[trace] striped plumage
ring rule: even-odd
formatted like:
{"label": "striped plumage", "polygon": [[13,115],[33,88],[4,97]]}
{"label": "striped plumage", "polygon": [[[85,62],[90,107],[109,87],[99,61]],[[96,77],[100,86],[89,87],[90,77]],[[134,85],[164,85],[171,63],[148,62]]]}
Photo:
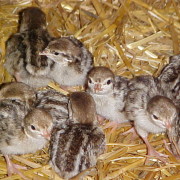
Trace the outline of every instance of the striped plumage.
{"label": "striped plumage", "polygon": [[29,106],[30,104],[27,105],[25,101],[15,95],[15,97],[5,98],[0,101],[0,151],[4,156],[6,160],[7,164],[7,173],[10,177],[13,173],[17,173],[23,178],[25,178],[22,173],[17,169],[21,168],[12,163],[10,159],[9,160],[9,155],[14,154],[20,154],[33,153],[43,148],[47,144],[47,140],[50,136],[50,132],[52,128],[53,123],[52,122],[52,118],[50,114],[42,109],[38,108],[34,108]]}
{"label": "striped plumage", "polygon": [[92,55],[85,47],[82,42],[81,42],[75,38],[70,36],[71,37],[62,37],[54,40],[49,43],[49,44],[42,53],[39,54],[45,55],[55,63],[53,67],[49,77],[53,79],[54,81],[63,86],[69,86],[84,85],[86,78],[87,73],[92,67],[92,62],[93,60]]}
{"label": "striped plumage", "polygon": [[83,124],[69,124],[71,125],[66,125],[63,127],[57,127],[52,133],[51,145],[50,154],[50,158],[51,164],[54,169],[61,177],[66,178],[70,178],[77,175],[79,173],[91,167],[96,165],[96,158],[103,152],[105,144],[103,131],[96,127],[89,125],[88,126]]}
{"label": "striped plumage", "polygon": [[163,69],[161,73],[158,78],[160,88],[162,89],[164,94],[168,97],[173,100],[174,104],[176,105],[179,110],[179,114],[178,118],[174,121],[172,126],[171,131],[168,132],[168,134],[171,144],[171,149],[175,156],[180,159],[180,138],[179,140],[180,134],[180,55],[175,55],[170,57],[170,61]]}
{"label": "striped plumage", "polygon": [[58,121],[63,123],[69,117],[68,110],[68,104],[69,98],[66,96],[55,90],[51,89],[46,89],[48,90],[41,90],[37,91],[37,100],[36,107],[45,109],[47,111],[52,115],[54,123]]}
{"label": "striped plumage", "polygon": [[95,104],[93,98],[88,94],[84,92],[75,92],[70,97],[70,102],[69,107],[70,117],[65,124],[58,124],[53,128],[52,135],[50,143],[50,163],[54,170],[58,173],[60,177],[67,179],[71,178],[77,175],[83,171],[91,167],[96,165],[97,160],[98,156],[104,152],[105,148],[105,136],[101,128],[97,124],[97,119],[95,109]]}
{"label": "striped plumage", "polygon": [[167,156],[156,151],[155,150],[150,144],[147,138],[148,134],[151,133],[156,133],[169,132],[173,126],[174,122],[178,116],[177,108],[172,100],[164,95],[164,92],[160,89],[162,88],[158,88],[159,85],[157,79],[150,76],[145,76],[143,77],[139,77],[132,79],[132,80],[129,84],[131,90],[129,92],[127,96],[126,101],[125,109],[128,119],[134,121],[135,128],[137,132],[144,141],[146,143],[148,151],[148,155],[152,156],[156,156],[158,158],[163,161],[165,161],[163,157]]}
{"label": "striped plumage", "polygon": [[180,109],[180,55],[175,55],[171,57],[170,60],[169,64],[166,65],[163,69],[161,73],[158,78],[160,87],[163,91],[166,96],[173,100],[173,101]]}
{"label": "striped plumage", "polygon": [[20,13],[20,17],[19,32],[11,36],[8,40],[6,46],[6,58],[5,67],[10,74],[15,77],[17,81],[23,82],[31,86],[36,87],[46,86],[50,80],[47,76],[50,70],[53,65],[53,62],[48,60],[47,56],[40,56],[39,54],[48,44],[50,40],[52,40],[46,28],[46,17],[44,13],[39,8],[35,7],[29,7],[24,9]]}

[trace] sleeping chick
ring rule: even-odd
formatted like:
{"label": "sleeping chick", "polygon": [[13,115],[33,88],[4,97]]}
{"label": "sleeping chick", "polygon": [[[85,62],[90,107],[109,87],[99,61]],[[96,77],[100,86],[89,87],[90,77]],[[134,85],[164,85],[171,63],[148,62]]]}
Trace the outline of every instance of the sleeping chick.
{"label": "sleeping chick", "polygon": [[47,56],[40,56],[39,53],[41,51],[45,48],[52,39],[47,31],[46,26],[46,17],[44,13],[39,8],[35,7],[29,7],[24,9],[20,13],[20,17],[19,32],[11,36],[8,40],[6,44],[6,58],[5,67],[10,74],[15,77],[18,82],[22,82],[27,84],[33,87],[40,87],[45,86],[51,81],[48,75],[54,62],[48,60]]}
{"label": "sleeping chick", "polygon": [[50,42],[48,45],[45,49],[45,50],[40,53],[42,55],[46,55],[53,62],[55,62],[54,66],[53,66],[49,77],[62,86],[62,88],[66,89],[67,87],[81,85],[83,86],[85,82],[87,73],[92,67],[92,62],[93,60],[92,55],[85,47],[80,41],[73,37],[61,37]]}
{"label": "sleeping chick", "polygon": [[97,126],[97,120],[95,107],[95,103],[92,97],[88,93],[82,92],[75,92],[70,95],[69,110],[69,118],[65,124],[60,126],[58,124],[53,128],[51,141],[50,142],[50,163],[52,167],[59,175],[61,177],[65,179],[69,179],[77,175],[87,169],[91,167],[96,165],[97,160],[98,156],[104,152],[105,148],[105,136],[101,128]]}

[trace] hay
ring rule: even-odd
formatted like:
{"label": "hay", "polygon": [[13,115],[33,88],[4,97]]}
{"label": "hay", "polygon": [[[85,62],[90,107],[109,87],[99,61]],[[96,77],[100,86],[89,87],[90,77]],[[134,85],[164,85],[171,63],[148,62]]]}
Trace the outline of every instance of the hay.
{"label": "hay", "polygon": [[[0,40],[1,38],[0,47],[0,82],[8,82],[13,80],[3,67],[5,51],[5,43],[11,34],[17,32],[18,14],[19,10],[29,6],[38,6],[47,14],[48,29],[52,36],[56,37],[73,35],[84,43],[94,56],[94,66],[102,65],[109,67],[115,74],[131,78],[138,75],[149,74],[154,76],[158,75],[164,66],[169,60],[169,56],[179,53],[180,15],[179,11],[180,5],[179,0],[117,0],[113,1],[97,0],[65,0],[67,1],[59,0],[4,0],[0,0]],[[129,129],[131,125],[117,129],[114,133],[110,134],[110,129],[105,130],[107,141],[107,150],[99,159],[96,168],[90,171],[90,175],[85,177],[84,180],[92,180],[97,179],[104,180],[116,180],[121,179],[125,180],[138,179],[143,179],[147,180],[156,179],[172,180],[176,179],[180,179],[179,163],[175,158],[165,147],[163,141],[167,137],[164,135],[150,135],[149,139],[151,143],[159,152],[163,152],[169,155],[169,161],[166,165],[153,158],[148,165],[144,165],[146,154],[146,146],[139,137],[134,142],[130,142],[131,134],[124,136],[120,134]],[[13,161],[27,166],[28,170],[23,172],[28,178],[40,180],[52,179],[61,180],[52,170],[48,163],[49,156],[47,148],[34,154],[28,154],[20,156],[13,156]],[[21,179],[17,174],[7,178],[6,166],[3,156],[0,157],[0,179]],[[62,91],[56,84],[50,84],[51,87],[62,92]]]}

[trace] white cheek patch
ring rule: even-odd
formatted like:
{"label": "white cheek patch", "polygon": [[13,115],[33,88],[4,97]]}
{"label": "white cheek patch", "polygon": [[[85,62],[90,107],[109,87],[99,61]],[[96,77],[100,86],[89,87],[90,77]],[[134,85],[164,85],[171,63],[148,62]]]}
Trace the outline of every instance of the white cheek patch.
{"label": "white cheek patch", "polygon": [[156,123],[155,124],[162,128],[166,128],[165,122],[164,122],[160,120],[152,120]]}

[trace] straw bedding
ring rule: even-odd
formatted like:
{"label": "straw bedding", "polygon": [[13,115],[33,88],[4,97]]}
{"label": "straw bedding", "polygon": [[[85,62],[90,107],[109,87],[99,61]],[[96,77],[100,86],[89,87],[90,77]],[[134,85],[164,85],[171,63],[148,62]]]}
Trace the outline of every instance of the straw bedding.
{"label": "straw bedding", "polygon": [[[179,53],[180,27],[180,11],[179,13],[180,4],[179,0],[83,0],[85,1],[77,0],[33,0],[0,0],[0,72],[0,82],[6,82],[13,81],[12,77],[7,73],[3,67],[5,51],[5,43],[11,34],[17,32],[18,18],[18,11],[29,6],[38,6],[47,14],[48,29],[52,36],[56,37],[73,35],[85,44],[85,45],[94,56],[94,66],[102,65],[109,67],[115,74],[131,78],[135,76],[147,74],[157,76],[161,71],[164,66],[169,60],[169,56]],[[149,135],[149,139],[152,145],[160,152],[166,153],[169,157],[168,163],[164,164],[154,159],[148,164],[144,165],[146,154],[146,147],[140,138],[136,138],[134,141],[130,142],[131,134],[125,136],[121,135],[132,126],[128,125],[124,127],[120,127],[110,135],[110,129],[105,130],[107,141],[107,147],[106,151],[99,159],[96,167],[88,170],[89,175],[83,178],[86,180],[92,180],[96,179],[103,180],[121,180],[131,180],[142,179],[149,180],[158,179],[169,180],[180,179],[180,164],[170,152],[165,147],[163,139],[168,141],[166,136],[162,134],[156,135]],[[13,161],[27,166],[28,170],[23,173],[31,179],[39,180],[52,179],[61,179],[52,170],[48,163],[48,150],[46,148],[36,153],[19,156],[13,156]],[[21,179],[17,174],[7,178],[6,164],[3,156],[0,156],[0,179]],[[50,84],[51,87],[62,92],[58,86],[54,84]]]}

